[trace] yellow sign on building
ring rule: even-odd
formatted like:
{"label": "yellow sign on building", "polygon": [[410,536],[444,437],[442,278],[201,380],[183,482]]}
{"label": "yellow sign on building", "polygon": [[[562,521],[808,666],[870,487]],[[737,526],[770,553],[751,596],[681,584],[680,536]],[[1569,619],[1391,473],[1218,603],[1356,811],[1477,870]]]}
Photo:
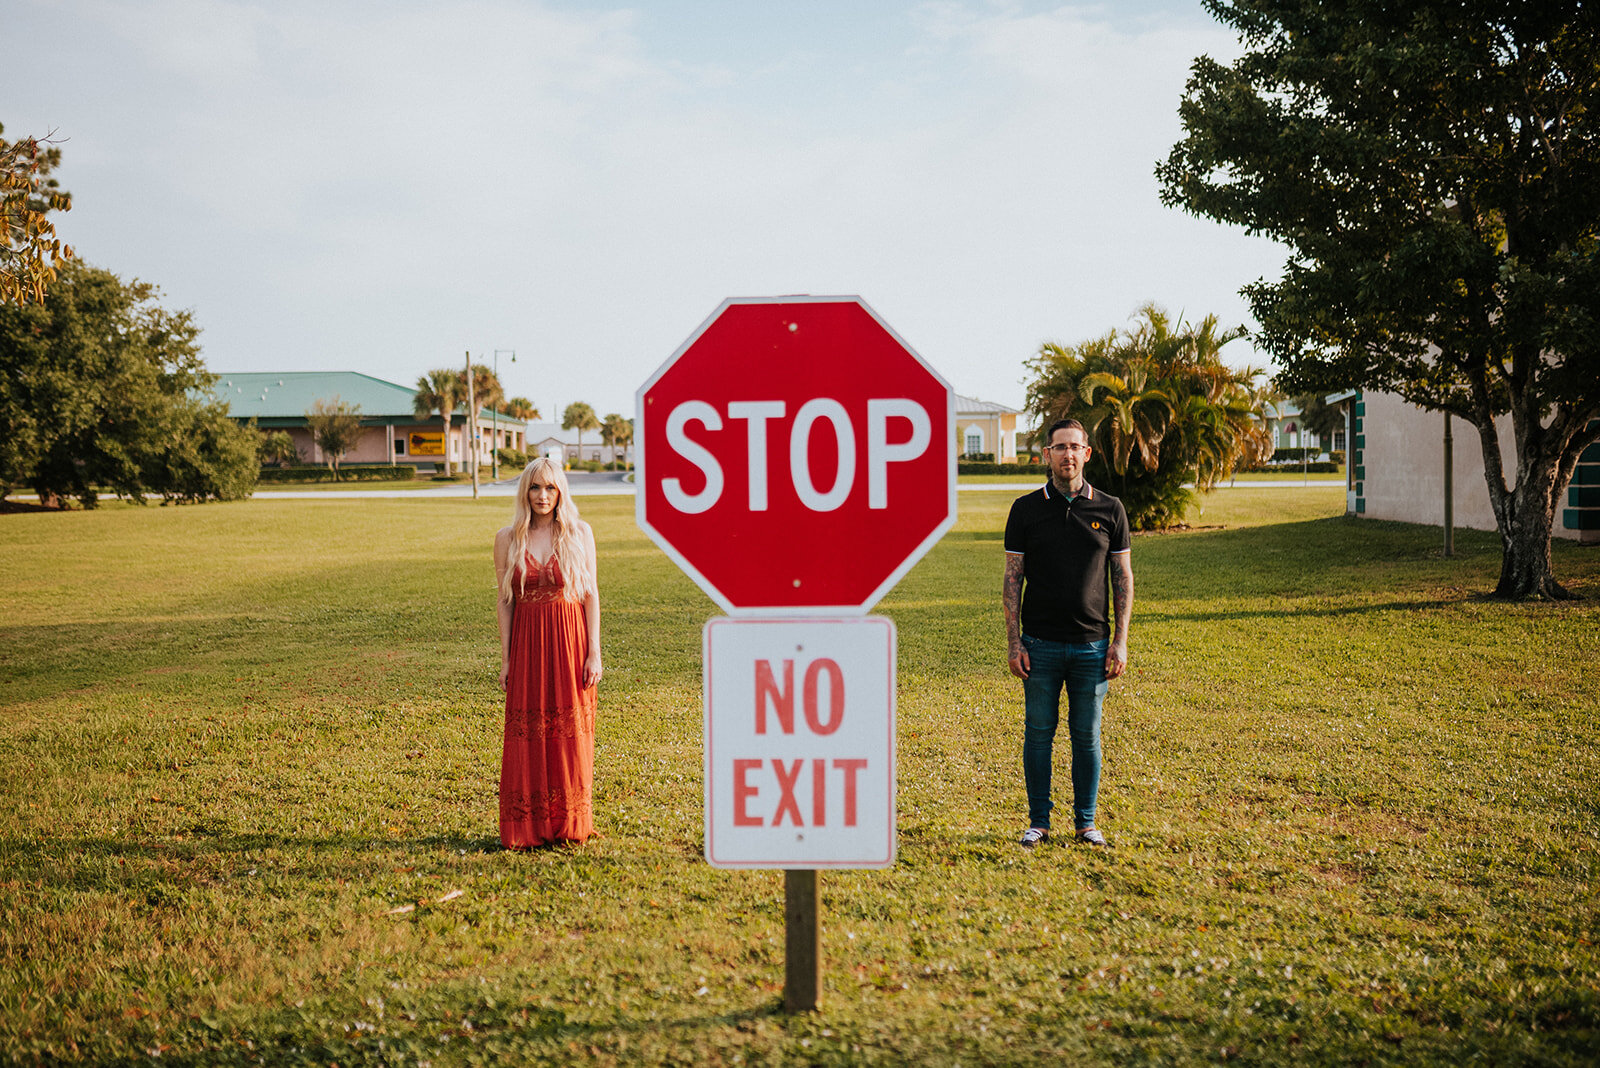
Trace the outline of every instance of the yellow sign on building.
{"label": "yellow sign on building", "polygon": [[412,431],[407,434],[407,444],[408,454],[414,456],[444,456],[443,432],[426,432]]}

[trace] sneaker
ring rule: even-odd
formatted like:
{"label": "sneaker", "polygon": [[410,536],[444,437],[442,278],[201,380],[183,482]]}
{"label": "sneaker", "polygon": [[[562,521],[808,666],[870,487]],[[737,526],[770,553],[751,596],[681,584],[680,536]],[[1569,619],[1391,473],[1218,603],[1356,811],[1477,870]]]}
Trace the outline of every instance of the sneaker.
{"label": "sneaker", "polygon": [[1087,844],[1099,849],[1107,849],[1111,847],[1101,832],[1094,828],[1090,828],[1076,833],[1075,838],[1076,842]]}
{"label": "sneaker", "polygon": [[1049,839],[1049,833],[1047,829],[1031,827],[1025,831],[1020,840],[1020,844],[1025,848],[1031,848]]}

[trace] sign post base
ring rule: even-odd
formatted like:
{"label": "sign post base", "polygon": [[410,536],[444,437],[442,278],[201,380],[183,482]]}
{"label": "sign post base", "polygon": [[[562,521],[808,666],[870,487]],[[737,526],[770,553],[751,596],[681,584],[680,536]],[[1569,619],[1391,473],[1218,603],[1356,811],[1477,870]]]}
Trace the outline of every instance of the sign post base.
{"label": "sign post base", "polygon": [[785,874],[785,919],[786,925],[784,1011],[790,1014],[815,1011],[818,1006],[821,976],[818,892],[818,872],[814,869],[786,869]]}

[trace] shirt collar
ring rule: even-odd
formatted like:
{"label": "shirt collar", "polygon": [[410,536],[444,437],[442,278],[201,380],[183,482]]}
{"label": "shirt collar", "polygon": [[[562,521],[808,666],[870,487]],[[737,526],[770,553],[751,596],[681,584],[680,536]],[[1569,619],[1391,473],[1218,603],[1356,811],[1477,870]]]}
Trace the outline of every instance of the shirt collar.
{"label": "shirt collar", "polygon": [[[1083,486],[1081,493],[1077,495],[1092,500],[1094,496],[1093,486],[1085,480]],[[1059,494],[1052,492],[1053,484],[1052,480],[1047,478],[1044,487],[1044,492],[1046,499],[1055,499]]]}

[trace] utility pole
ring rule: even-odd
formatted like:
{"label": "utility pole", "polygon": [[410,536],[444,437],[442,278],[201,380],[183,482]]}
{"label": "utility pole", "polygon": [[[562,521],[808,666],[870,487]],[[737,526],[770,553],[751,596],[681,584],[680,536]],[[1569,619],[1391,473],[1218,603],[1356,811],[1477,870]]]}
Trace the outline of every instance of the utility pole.
{"label": "utility pole", "polygon": [[[498,482],[498,453],[500,449],[500,443],[498,427],[498,405],[491,409],[492,413],[494,440],[492,456],[492,480]],[[496,381],[500,386],[503,405],[505,392],[504,383],[498,376],[498,357],[501,352],[510,352],[510,363],[516,363],[516,355],[515,350],[507,350],[495,349],[493,356],[493,363]]]}
{"label": "utility pole", "polygon": [[1454,556],[1453,547],[1453,439],[1450,413],[1446,411],[1444,415],[1443,458],[1443,499],[1444,505],[1443,526],[1443,555],[1448,558]]}
{"label": "utility pole", "polygon": [[473,372],[470,351],[466,355],[466,378],[468,390],[467,407],[467,445],[466,452],[471,466],[473,498],[477,499],[479,495],[478,430],[476,422],[477,410]]}

